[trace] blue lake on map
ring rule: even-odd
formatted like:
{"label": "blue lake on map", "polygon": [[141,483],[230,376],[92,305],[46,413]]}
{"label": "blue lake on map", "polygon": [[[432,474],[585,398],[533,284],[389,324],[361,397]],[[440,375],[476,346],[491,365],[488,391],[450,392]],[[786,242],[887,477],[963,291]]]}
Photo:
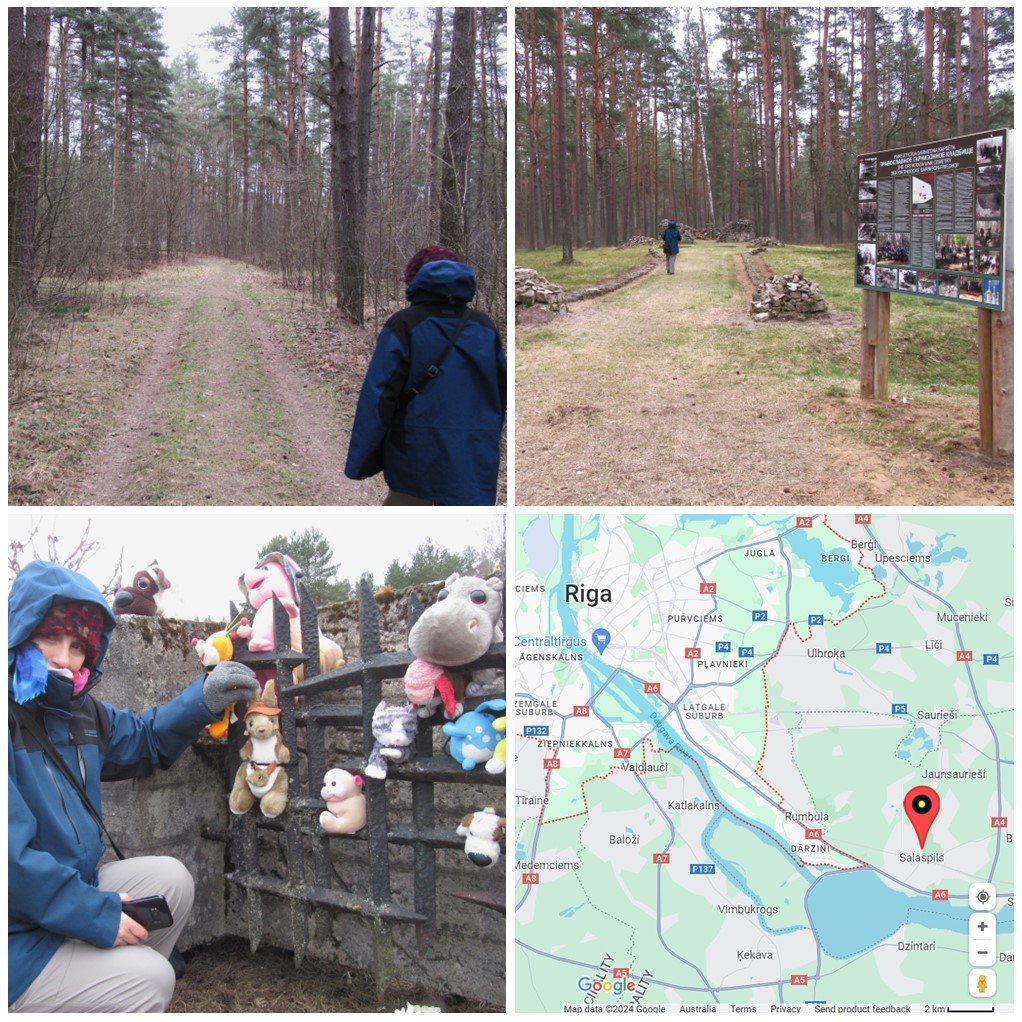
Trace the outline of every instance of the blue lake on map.
{"label": "blue lake on map", "polygon": [[533,520],[525,529],[522,540],[531,565],[536,574],[543,576],[553,569],[557,562],[558,552],[557,544],[550,529],[550,519],[544,515]]}
{"label": "blue lake on map", "polygon": [[[961,907],[942,904],[938,907],[930,898],[892,889],[869,869],[824,875],[807,896],[807,911],[817,933],[823,951],[833,958],[846,958],[860,954],[891,936],[907,923],[962,935],[948,941],[953,945],[964,944],[970,910],[964,902]],[[1013,911],[1005,905],[998,913],[998,933],[1013,932]]]}
{"label": "blue lake on map", "polygon": [[786,538],[792,550],[804,563],[812,564],[812,579],[822,584],[828,593],[842,601],[842,613],[850,608],[855,588],[860,581],[858,571],[851,561],[822,562],[821,558],[825,553],[838,552],[846,553],[843,547],[835,547],[830,550],[826,549],[820,539],[806,535],[805,530],[793,530]]}

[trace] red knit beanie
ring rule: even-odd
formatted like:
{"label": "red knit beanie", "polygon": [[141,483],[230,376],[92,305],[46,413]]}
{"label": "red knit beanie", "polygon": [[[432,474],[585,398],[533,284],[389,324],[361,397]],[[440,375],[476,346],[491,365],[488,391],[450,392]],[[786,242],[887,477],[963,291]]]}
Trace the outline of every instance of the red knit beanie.
{"label": "red knit beanie", "polygon": [[424,248],[420,250],[410,259],[405,268],[404,275],[405,282],[409,283],[424,265],[431,262],[446,260],[457,262],[463,262],[453,251],[445,246],[439,245]]}
{"label": "red knit beanie", "polygon": [[103,630],[103,613],[97,605],[85,602],[55,603],[49,612],[32,634],[32,638],[55,638],[61,635],[69,635],[81,641],[85,647],[85,656],[84,665],[90,668],[94,666],[99,656]]}

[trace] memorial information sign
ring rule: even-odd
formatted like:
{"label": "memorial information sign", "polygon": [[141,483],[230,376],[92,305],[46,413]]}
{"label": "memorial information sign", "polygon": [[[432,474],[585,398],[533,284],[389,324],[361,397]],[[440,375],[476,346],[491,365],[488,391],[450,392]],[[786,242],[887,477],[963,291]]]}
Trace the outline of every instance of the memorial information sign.
{"label": "memorial information sign", "polygon": [[1000,309],[1003,305],[1003,235],[1007,146],[1006,131],[1001,129],[903,148],[861,155],[858,161],[856,287],[921,295],[982,307]]}

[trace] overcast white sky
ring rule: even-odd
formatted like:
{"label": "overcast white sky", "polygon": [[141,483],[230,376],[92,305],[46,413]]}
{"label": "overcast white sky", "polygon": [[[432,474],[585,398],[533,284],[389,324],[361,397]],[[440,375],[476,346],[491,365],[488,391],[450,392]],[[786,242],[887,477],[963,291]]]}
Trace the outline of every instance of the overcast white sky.
{"label": "overcast white sky", "polygon": [[[237,577],[255,564],[257,551],[276,534],[290,535],[314,527],[330,541],[340,577],[354,581],[368,570],[379,585],[393,559],[406,563],[421,544],[430,539],[438,546],[459,552],[470,546],[477,550],[494,542],[503,533],[503,516],[492,512],[453,514],[432,511],[331,513],[319,511],[242,512],[220,508],[190,512],[140,509],[116,513],[9,513],[9,541],[27,542],[33,529],[40,526],[35,543],[38,554],[45,559],[48,535],[58,536],[58,553],[67,554],[77,545],[91,519],[91,538],[100,542],[101,547],[81,571],[101,586],[110,580],[123,546],[125,566],[158,561],[172,583],[167,606],[169,616],[219,619],[227,614],[230,600],[238,601]],[[33,558],[23,554],[22,565]]]}

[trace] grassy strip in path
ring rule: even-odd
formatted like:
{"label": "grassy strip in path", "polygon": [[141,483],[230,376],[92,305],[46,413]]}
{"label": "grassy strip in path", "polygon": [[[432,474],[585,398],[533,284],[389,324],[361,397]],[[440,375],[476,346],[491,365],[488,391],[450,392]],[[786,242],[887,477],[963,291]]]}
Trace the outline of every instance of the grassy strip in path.
{"label": "grassy strip in path", "polygon": [[598,248],[575,247],[574,252],[575,262],[567,267],[561,263],[562,249],[558,246],[539,250],[515,249],[515,263],[516,267],[527,267],[535,270],[551,282],[567,290],[599,284],[646,262],[648,249],[639,246],[623,249],[602,247]]}
{"label": "grassy strip in path", "polygon": [[217,294],[198,298],[190,310],[184,333],[180,358],[166,392],[167,398],[151,447],[139,460],[140,502],[163,504],[295,504],[299,481],[290,463],[281,459],[288,455],[286,423],[258,361],[252,357],[246,322],[235,299]]}
{"label": "grassy strip in path", "polygon": [[116,423],[120,402],[131,400],[132,382],[140,371],[175,302],[159,290],[186,285],[198,272],[194,267],[177,265],[149,272],[122,285],[99,286],[86,308],[75,310],[74,315],[42,315],[38,321],[39,343],[28,361],[34,389],[33,397],[9,411],[8,457],[8,500],[13,505],[70,505],[78,503],[78,484],[82,469]]}

